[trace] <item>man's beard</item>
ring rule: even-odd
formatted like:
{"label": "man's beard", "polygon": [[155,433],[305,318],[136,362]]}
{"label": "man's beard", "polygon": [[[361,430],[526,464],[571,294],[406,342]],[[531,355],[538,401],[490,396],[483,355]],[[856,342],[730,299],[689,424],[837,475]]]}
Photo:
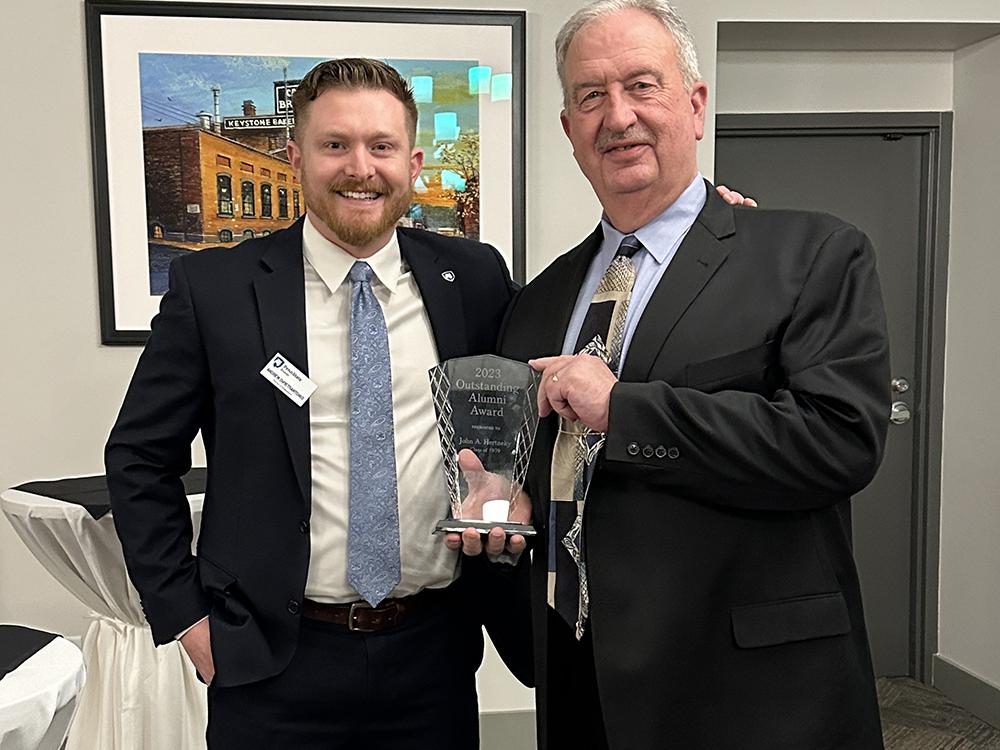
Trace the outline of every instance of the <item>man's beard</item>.
{"label": "man's beard", "polygon": [[[358,247],[365,246],[390,230],[409,209],[412,201],[413,189],[393,192],[385,182],[380,180],[373,180],[368,182],[340,181],[329,185],[321,200],[310,202],[307,192],[307,208],[332,230],[335,235],[347,245]],[[339,192],[372,192],[381,194],[384,202],[381,214],[373,219],[359,219],[350,208],[337,210],[333,208]]]}

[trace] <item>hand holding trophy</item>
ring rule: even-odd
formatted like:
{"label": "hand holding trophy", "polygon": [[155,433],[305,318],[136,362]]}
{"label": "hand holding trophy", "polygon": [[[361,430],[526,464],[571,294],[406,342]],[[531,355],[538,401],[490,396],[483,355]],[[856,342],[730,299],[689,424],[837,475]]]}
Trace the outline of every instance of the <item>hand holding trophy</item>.
{"label": "hand holding trophy", "polygon": [[445,543],[448,548],[455,550],[462,549],[468,555],[476,556],[484,551],[491,560],[513,562],[528,545],[522,533],[514,531],[514,524],[531,524],[531,499],[522,491],[517,493],[512,501],[500,499],[510,492],[507,484],[501,476],[487,471],[478,457],[469,449],[462,449],[458,454],[459,467],[466,481],[469,493],[462,501],[462,518],[481,518],[492,527],[488,534],[480,529],[467,526],[461,534],[453,532],[447,534]]}
{"label": "hand holding trophy", "polygon": [[511,491],[505,478],[498,474],[487,471],[482,462],[474,451],[468,448],[461,448],[457,454],[458,464],[467,488],[467,494],[461,501],[461,519],[481,519],[487,522],[505,523],[508,519],[510,501],[504,499]]}
{"label": "hand holding trophy", "polygon": [[470,528],[485,534],[498,527],[507,535],[533,536],[536,532],[530,524],[530,503],[521,491],[538,422],[536,395],[539,375],[526,364],[489,355],[451,359],[431,369],[430,374],[451,510],[450,516],[437,524],[436,531],[461,533]]}

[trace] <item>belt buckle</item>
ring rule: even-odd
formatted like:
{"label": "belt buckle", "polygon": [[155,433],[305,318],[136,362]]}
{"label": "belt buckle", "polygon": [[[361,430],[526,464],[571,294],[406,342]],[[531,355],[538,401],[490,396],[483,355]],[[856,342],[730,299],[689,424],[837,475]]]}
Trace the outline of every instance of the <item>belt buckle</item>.
{"label": "belt buckle", "polygon": [[355,613],[357,609],[374,609],[368,602],[362,601],[357,601],[351,603],[348,615],[348,619],[347,626],[349,631],[354,632],[375,632],[375,628],[364,628],[357,625],[355,621]]}

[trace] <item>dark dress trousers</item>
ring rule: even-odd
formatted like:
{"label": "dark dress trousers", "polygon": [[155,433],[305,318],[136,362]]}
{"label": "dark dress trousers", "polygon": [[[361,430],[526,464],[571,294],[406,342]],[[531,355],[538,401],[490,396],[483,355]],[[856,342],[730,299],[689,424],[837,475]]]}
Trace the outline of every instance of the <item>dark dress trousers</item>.
{"label": "dark dress trousers", "polygon": [[[182,257],[171,265],[169,286],[107,445],[105,457],[115,523],[123,546],[128,572],[139,594],[156,643],[164,644],[208,612],[216,671],[214,689],[248,685],[278,675],[290,664],[299,641],[302,602],[310,555],[311,465],[308,403],[300,409],[258,373],[278,351],[303,372],[308,370],[301,220],[288,229],[229,248],[216,248]],[[504,263],[493,247],[401,227],[398,231],[400,251],[417,280],[441,359],[494,351],[498,329],[514,288]],[[456,607],[474,613],[452,636],[470,680],[482,657],[481,621],[506,653],[531,656],[526,648],[504,648],[513,635],[503,609],[485,600],[480,586],[463,586],[464,575],[449,590],[450,597],[469,597]],[[192,528],[180,477],[190,468],[190,445],[201,429],[207,455],[207,483],[197,554],[191,552]],[[530,663],[517,669],[522,679],[530,680]],[[471,576],[479,566],[475,561],[466,566]],[[447,497],[441,497],[442,514],[447,510]]]}
{"label": "dark dress trousers", "polygon": [[[595,470],[585,509],[584,540],[591,604],[588,637],[578,647],[545,611],[549,462],[557,424],[554,416],[541,421],[528,481],[539,533],[532,573],[540,743],[549,750],[567,748],[572,715],[594,727],[602,721],[612,750],[867,750],[882,747],[874,681],[850,534],[850,497],[870,482],[882,457],[889,406],[889,358],[883,307],[872,247],[862,232],[827,214],[731,208],[707,185],[708,199],[639,320],[619,381],[612,390],[606,447]],[[578,289],[602,237],[599,230],[554,263],[515,297],[501,340],[502,354],[519,359],[559,353]],[[592,652],[600,710],[596,719],[587,716],[587,688],[580,684],[574,651]]]}

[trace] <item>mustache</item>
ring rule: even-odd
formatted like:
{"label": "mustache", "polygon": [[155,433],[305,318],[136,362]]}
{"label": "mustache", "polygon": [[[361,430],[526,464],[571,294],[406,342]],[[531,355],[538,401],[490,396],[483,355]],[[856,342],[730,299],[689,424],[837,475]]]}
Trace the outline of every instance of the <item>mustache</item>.
{"label": "mustache", "polygon": [[392,192],[390,187],[384,180],[378,179],[366,180],[368,181],[346,180],[342,180],[332,183],[328,186],[328,192],[332,193],[345,192],[368,192],[384,194],[388,194]]}
{"label": "mustache", "polygon": [[624,131],[614,131],[602,128],[595,141],[595,148],[600,152],[629,143],[641,142],[655,145],[656,139],[653,133],[645,126],[637,123]]}

